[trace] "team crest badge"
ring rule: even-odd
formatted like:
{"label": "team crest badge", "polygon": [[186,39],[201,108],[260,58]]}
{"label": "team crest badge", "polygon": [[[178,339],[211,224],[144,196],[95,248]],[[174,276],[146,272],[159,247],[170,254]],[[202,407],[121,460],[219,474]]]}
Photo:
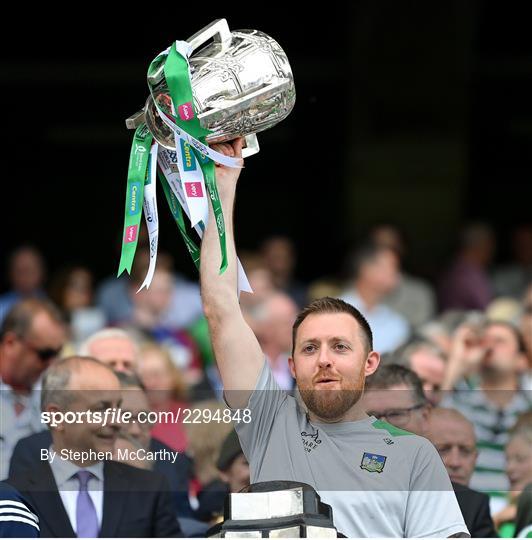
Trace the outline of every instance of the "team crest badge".
{"label": "team crest badge", "polygon": [[360,468],[368,471],[369,472],[376,472],[381,473],[384,468],[387,457],[371,453],[364,452],[360,466]]}

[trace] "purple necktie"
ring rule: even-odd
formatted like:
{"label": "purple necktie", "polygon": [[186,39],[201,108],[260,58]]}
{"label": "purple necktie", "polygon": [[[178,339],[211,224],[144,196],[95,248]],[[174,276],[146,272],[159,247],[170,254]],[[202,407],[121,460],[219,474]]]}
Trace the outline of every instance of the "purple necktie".
{"label": "purple necktie", "polygon": [[83,538],[93,538],[98,537],[99,531],[99,525],[96,510],[93,502],[88,492],[88,485],[89,479],[94,476],[89,471],[81,470],[74,475],[78,478],[80,484],[76,507],[77,536]]}

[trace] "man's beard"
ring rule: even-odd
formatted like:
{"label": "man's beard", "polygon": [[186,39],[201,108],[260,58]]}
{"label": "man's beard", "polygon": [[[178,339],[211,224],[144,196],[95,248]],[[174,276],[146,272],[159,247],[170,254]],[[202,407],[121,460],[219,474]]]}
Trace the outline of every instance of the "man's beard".
{"label": "man's beard", "polygon": [[340,420],[350,408],[357,403],[362,396],[364,389],[364,377],[362,372],[355,381],[347,385],[342,385],[342,389],[314,389],[312,385],[304,387],[298,383],[298,388],[302,399],[308,409],[318,417],[329,421]]}

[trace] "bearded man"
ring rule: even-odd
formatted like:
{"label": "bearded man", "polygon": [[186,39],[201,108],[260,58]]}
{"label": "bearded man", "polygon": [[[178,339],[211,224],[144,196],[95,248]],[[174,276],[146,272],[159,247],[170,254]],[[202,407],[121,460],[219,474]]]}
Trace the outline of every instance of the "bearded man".
{"label": "bearded man", "polygon": [[[338,299],[326,298],[313,302],[298,315],[293,327],[293,346],[289,366],[307,410],[300,406],[297,400],[279,388],[256,338],[242,316],[237,295],[237,269],[233,230],[233,206],[239,170],[216,165],[216,178],[225,219],[228,262],[227,271],[219,275],[221,257],[215,218],[211,209],[201,251],[201,284],[202,298],[227,403],[232,409],[244,409],[235,427],[245,455],[250,465],[251,482],[286,480],[308,483],[316,489],[324,502],[331,505],[336,529],[348,537],[423,537],[468,536],[467,531],[446,471],[434,447],[425,439],[368,416],[361,404],[365,378],[378,368],[380,357],[373,349],[371,329],[362,315],[351,305]],[[216,150],[232,157],[241,157],[242,139],[229,144],[215,145]]]}

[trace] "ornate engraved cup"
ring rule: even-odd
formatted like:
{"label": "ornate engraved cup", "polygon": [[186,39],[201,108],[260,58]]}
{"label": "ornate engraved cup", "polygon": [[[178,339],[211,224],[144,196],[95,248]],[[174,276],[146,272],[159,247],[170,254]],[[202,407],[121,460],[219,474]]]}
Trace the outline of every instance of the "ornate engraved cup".
{"label": "ornate engraved cup", "polygon": [[[230,32],[226,19],[218,19],[188,39],[193,51],[189,58],[194,105],[201,126],[213,132],[207,136],[207,143],[223,142],[242,136],[246,138],[246,147],[243,153],[244,157],[257,153],[259,149],[256,134],[273,126],[288,116],[295,104],[295,89],[292,72],[287,57],[277,42],[267,35],[257,30],[241,30]],[[150,75],[148,81],[154,92],[147,100],[144,109],[126,120],[127,127],[131,129],[144,122],[160,144],[167,148],[175,148],[174,135],[171,129],[161,120],[153,99],[164,112],[171,113],[171,100],[162,67]],[[210,44],[206,44],[210,39],[214,40]]]}

